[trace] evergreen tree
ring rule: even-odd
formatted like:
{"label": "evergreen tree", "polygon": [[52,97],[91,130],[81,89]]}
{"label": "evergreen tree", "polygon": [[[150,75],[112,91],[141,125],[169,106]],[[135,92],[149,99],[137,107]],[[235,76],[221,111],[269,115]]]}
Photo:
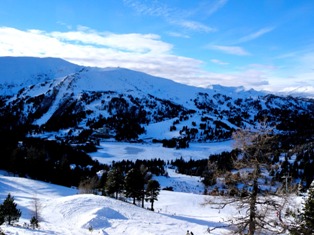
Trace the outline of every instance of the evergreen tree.
{"label": "evergreen tree", "polygon": [[309,195],[307,200],[306,201],[304,209],[304,220],[305,224],[304,226],[306,230],[307,231],[313,233],[314,229],[314,181],[313,181],[309,189]]}
{"label": "evergreen tree", "polygon": [[127,197],[129,197],[133,198],[133,204],[136,204],[136,199],[141,199],[142,197],[142,193],[144,189],[144,179],[142,174],[139,169],[133,168],[127,172],[125,179],[125,192]]}
{"label": "evergreen tree", "polygon": [[159,194],[160,190],[160,185],[158,181],[156,180],[149,180],[147,185],[146,194],[146,200],[150,202],[151,204],[151,210],[154,211],[154,206],[153,208],[154,202],[155,201],[159,200],[157,198]]}
{"label": "evergreen tree", "polygon": [[314,181],[312,181],[308,193],[308,198],[306,199],[302,213],[299,216],[296,222],[294,227],[290,229],[291,234],[295,235],[299,234],[308,235],[312,235],[314,231]]}
{"label": "evergreen tree", "polygon": [[12,223],[13,222],[18,221],[21,215],[21,211],[15,207],[17,207],[17,205],[14,201],[14,197],[12,197],[9,193],[8,195],[4,202],[0,206],[0,214],[2,218],[1,220],[8,223],[10,226]]}
{"label": "evergreen tree", "polygon": [[122,173],[119,169],[115,168],[112,168],[108,173],[107,179],[106,181],[105,188],[108,194],[111,195],[115,194],[115,198],[117,199],[120,192],[122,191],[124,183],[124,178]]}

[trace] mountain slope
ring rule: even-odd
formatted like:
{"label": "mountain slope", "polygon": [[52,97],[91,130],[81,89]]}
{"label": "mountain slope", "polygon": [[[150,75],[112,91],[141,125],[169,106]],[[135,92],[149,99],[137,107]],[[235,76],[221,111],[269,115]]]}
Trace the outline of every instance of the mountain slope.
{"label": "mountain slope", "polygon": [[[150,131],[159,123],[168,127],[159,136],[159,140],[176,137],[189,141],[213,141],[229,139],[236,128],[254,127],[257,121],[267,120],[268,124],[272,126],[279,126],[281,131],[294,131],[293,124],[301,114],[303,122],[313,120],[314,107],[313,100],[272,95],[252,90],[247,91],[240,87],[235,88],[216,85],[206,89],[189,86],[139,72],[121,68],[98,68],[77,66],[59,59],[49,58],[21,58],[3,57],[0,61],[1,70],[0,105],[2,122],[8,124],[3,128],[10,128],[17,125],[27,125],[30,135],[55,131],[54,135],[64,138],[70,137],[82,142],[92,138],[97,139],[114,137],[118,140],[134,140],[154,138],[154,134],[149,135]],[[12,80],[12,84],[7,83]]]}
{"label": "mountain slope", "polygon": [[5,94],[10,95],[14,94],[23,87],[28,86],[46,81],[52,79],[64,76],[79,70],[80,66],[71,63],[61,59],[53,58],[47,58],[25,57],[0,57],[0,94]]}
{"label": "mountain slope", "polygon": [[[231,207],[221,213],[211,208],[202,206],[205,196],[188,193],[182,193],[165,191],[161,191],[159,198],[155,205],[155,212],[140,208],[129,203],[107,197],[88,194],[77,194],[77,190],[46,183],[29,179],[2,175],[4,174],[0,171],[0,198],[1,204],[9,192],[14,197],[18,207],[22,212],[22,216],[18,224],[22,226],[13,226],[1,225],[1,229],[8,235],[15,234],[58,234],[62,235],[91,234],[122,234],[126,235],[143,234],[152,235],[185,234],[187,230],[191,230],[196,234],[206,234],[206,228],[224,224],[219,222],[222,217],[227,217],[229,213],[235,209]],[[39,229],[34,230],[24,225],[29,223],[33,214],[35,198],[40,206],[39,212],[41,217],[39,225]],[[218,229],[212,234],[220,234],[226,229]],[[185,205],[184,210],[181,205]],[[145,205],[148,207],[149,203]]]}

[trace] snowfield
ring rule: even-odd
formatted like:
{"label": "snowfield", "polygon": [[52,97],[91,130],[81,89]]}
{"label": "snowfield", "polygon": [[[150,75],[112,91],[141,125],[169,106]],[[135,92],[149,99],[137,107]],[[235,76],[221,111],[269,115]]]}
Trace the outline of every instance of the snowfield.
{"label": "snowfield", "polygon": [[[218,225],[223,226],[223,218],[227,218],[232,212],[232,207],[221,212],[202,205],[205,200],[205,196],[198,194],[178,192],[162,191],[159,196],[159,200],[155,203],[155,212],[135,206],[129,203],[102,196],[87,194],[78,194],[77,190],[38,181],[18,177],[8,176],[6,172],[1,172],[0,179],[0,199],[2,203],[9,192],[14,197],[19,209],[22,211],[22,216],[16,226],[1,225],[1,229],[8,235],[48,234],[59,235],[100,234],[149,235],[186,234],[186,230],[191,230],[195,235],[200,234],[208,234],[207,228]],[[26,226],[29,222],[33,214],[35,199],[39,202],[41,220],[39,229],[34,230]],[[228,230],[216,229],[210,234],[222,234]],[[187,187],[195,183],[195,179],[189,176],[190,180],[186,180]],[[174,171],[170,177],[174,176]],[[180,178],[180,174],[175,177]],[[147,203],[146,207],[150,207]]]}
{"label": "snowfield", "polygon": [[[242,121],[247,124],[252,123],[257,112],[255,101],[264,109],[288,106],[304,110],[312,106],[309,102],[270,96],[262,99],[267,93],[260,91],[246,90],[242,87],[224,87],[217,84],[207,88],[199,88],[177,83],[170,80],[122,68],[95,68],[78,66],[57,58],[0,57],[0,95],[13,95],[6,103],[24,104],[23,111],[26,118],[29,111],[41,110],[40,114],[33,124],[44,125],[62,106],[63,102],[73,99],[80,103],[89,114],[88,118],[78,122],[76,128],[60,129],[56,132],[36,131],[29,136],[51,140],[79,135],[82,131],[91,129],[86,123],[89,119],[95,122],[100,118],[112,116],[112,109],[109,113],[109,102],[120,96],[133,107],[132,99],[139,99],[138,107],[142,106],[146,114],[167,111],[167,105],[162,104],[162,100],[169,100],[175,105],[181,105],[186,110],[195,110],[184,118],[166,116],[157,121],[152,119],[146,124],[142,124],[146,131],[138,137],[144,143],[124,143],[109,139],[102,140],[96,152],[89,154],[92,158],[104,164],[126,160],[134,161],[139,160],[161,159],[166,162],[182,158],[186,161],[203,159],[207,159],[210,155],[233,150],[233,140],[212,143],[204,142],[200,136],[190,143],[188,149],[163,148],[161,143],[153,143],[154,139],[158,140],[184,137],[182,130],[187,127],[202,131],[199,124],[208,125],[207,131],[217,127],[213,120],[219,120],[230,128],[239,128],[229,121],[230,114],[216,115],[232,109],[237,110],[234,114],[249,116]],[[207,228],[226,226],[225,221],[241,213],[234,207],[228,206],[220,211],[203,205],[206,200],[222,200],[218,197],[203,196],[204,188],[199,177],[177,174],[174,169],[167,168],[168,177],[162,176],[156,177],[162,188],[173,187],[173,192],[162,190],[154,207],[154,212],[133,205],[129,203],[102,196],[79,194],[76,189],[63,187],[29,179],[14,177],[5,172],[0,172],[0,204],[10,192],[22,213],[22,217],[16,226],[0,225],[1,229],[8,235],[26,235],[30,234],[47,235],[82,235],[86,234],[133,235],[185,235],[187,230],[193,231],[194,235],[208,234]],[[40,206],[40,228],[35,231],[28,227],[34,208],[36,200]],[[40,102],[41,96],[45,97],[46,108],[40,107],[33,102],[25,102],[31,97]],[[209,233],[219,235],[230,232],[227,228],[219,228]],[[214,110],[203,115],[204,109],[197,106],[201,104],[212,107]],[[99,129],[100,133],[105,132],[107,137],[113,137],[111,130]],[[99,98],[91,99],[93,92],[99,92]],[[177,127],[171,130],[171,126]],[[145,207],[151,207],[147,203]]]}
{"label": "snowfield", "polygon": [[[167,168],[168,176],[153,177],[160,182],[161,188],[172,187],[174,191],[161,190],[158,200],[154,204],[155,212],[133,205],[126,201],[117,200],[107,197],[89,194],[79,194],[77,189],[60,186],[25,178],[15,177],[4,171],[0,171],[0,202],[1,204],[9,193],[14,197],[18,207],[22,212],[22,216],[16,226],[1,225],[0,227],[6,235],[27,235],[31,234],[40,235],[81,235],[90,234],[113,235],[185,235],[187,230],[193,231],[194,235],[201,235],[208,234],[208,228],[220,227],[209,233],[215,235],[229,234],[231,228],[226,228],[226,221],[234,216],[239,215],[240,211],[235,206],[228,205],[222,210],[214,209],[208,205],[203,205],[207,201],[220,201],[222,197],[203,196],[204,188],[200,178],[176,173],[175,169]],[[101,148],[97,153],[91,154],[93,158],[99,160],[99,162],[109,164],[113,161],[160,158],[166,161],[181,157],[186,160],[193,159],[206,159],[211,154],[218,153],[231,150],[232,141],[208,144],[192,143],[188,149],[173,149],[163,148],[158,144],[123,143],[111,142],[101,142]],[[40,215],[40,228],[35,230],[29,227],[30,220],[33,215],[36,200],[38,202]],[[301,199],[294,196],[293,200],[301,204]],[[288,206],[293,209],[297,208],[293,202]],[[275,212],[269,216],[276,220]],[[146,203],[144,208],[149,208],[150,204]]]}
{"label": "snowfield", "polygon": [[94,159],[97,160],[101,163],[106,164],[111,164],[113,161],[118,162],[124,160],[129,160],[134,161],[137,159],[141,160],[148,159],[160,159],[165,161],[169,161],[177,159],[182,158],[187,161],[191,159],[195,160],[204,159],[208,159],[209,156],[213,154],[218,154],[224,151],[230,152],[233,148],[232,146],[233,140],[228,141],[209,143],[190,143],[189,148],[183,149],[167,148],[163,148],[161,143],[160,145],[159,143],[155,144],[128,143],[109,141],[100,143],[100,147],[96,152],[88,154]]}

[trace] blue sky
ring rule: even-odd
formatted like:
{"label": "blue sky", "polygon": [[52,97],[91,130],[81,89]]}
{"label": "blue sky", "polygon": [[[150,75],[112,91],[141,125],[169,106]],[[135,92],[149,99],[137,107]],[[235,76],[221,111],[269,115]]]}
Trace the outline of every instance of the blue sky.
{"label": "blue sky", "polygon": [[259,90],[288,91],[300,88],[314,93],[314,0],[146,0],[55,0],[51,1],[31,0],[0,0],[0,56],[25,56],[60,57],[75,63],[89,66],[108,67],[124,67],[171,79],[186,84],[205,87],[215,84],[230,86],[242,86]]}

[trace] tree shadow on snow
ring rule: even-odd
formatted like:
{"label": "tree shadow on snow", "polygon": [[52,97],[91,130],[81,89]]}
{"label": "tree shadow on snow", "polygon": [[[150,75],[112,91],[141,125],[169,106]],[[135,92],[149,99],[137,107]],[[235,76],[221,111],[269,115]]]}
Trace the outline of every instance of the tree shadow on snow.
{"label": "tree shadow on snow", "polygon": [[226,227],[229,225],[223,222],[218,222],[208,221],[200,219],[199,219],[188,217],[177,215],[171,215],[162,213],[162,214],[171,218],[172,218],[185,221],[187,222],[196,224],[206,226],[211,228],[216,227]]}

